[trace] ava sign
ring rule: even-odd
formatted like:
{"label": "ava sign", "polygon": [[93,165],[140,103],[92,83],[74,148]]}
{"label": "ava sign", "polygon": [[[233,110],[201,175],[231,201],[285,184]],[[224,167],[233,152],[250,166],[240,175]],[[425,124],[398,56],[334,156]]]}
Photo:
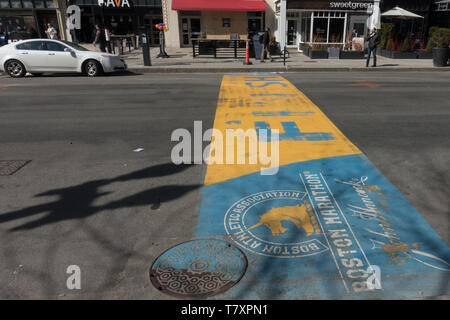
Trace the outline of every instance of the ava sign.
{"label": "ava sign", "polygon": [[128,7],[129,9],[130,5],[129,0],[98,0],[98,4],[99,6],[112,7],[118,7],[116,8],[123,7]]}

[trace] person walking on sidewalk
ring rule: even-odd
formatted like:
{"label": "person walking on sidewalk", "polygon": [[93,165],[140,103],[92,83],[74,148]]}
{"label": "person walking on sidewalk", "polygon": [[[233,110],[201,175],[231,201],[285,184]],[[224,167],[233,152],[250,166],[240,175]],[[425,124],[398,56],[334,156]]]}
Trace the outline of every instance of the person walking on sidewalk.
{"label": "person walking on sidewalk", "polygon": [[58,39],[57,35],[57,31],[56,30],[52,25],[51,23],[48,23],[47,27],[48,27],[46,31],[44,32],[46,33],[48,38],[51,39],[56,39],[54,40]]}
{"label": "person walking on sidewalk", "polygon": [[366,63],[366,67],[370,66],[369,65],[371,55],[373,52],[373,63],[372,67],[376,67],[376,49],[380,42],[380,39],[376,31],[376,30],[375,26],[371,31],[368,37],[367,36],[365,40],[368,42],[368,54]]}
{"label": "person walking on sidewalk", "polygon": [[111,42],[111,40],[110,35],[111,35],[110,31],[108,27],[105,27],[104,30],[105,35],[105,39],[106,49],[108,53],[112,53]]}
{"label": "person walking on sidewalk", "polygon": [[94,48],[98,43],[101,52],[106,52],[105,47],[106,43],[106,39],[104,29],[105,28],[101,28],[97,23],[95,26],[96,30],[94,42],[93,41]]}
{"label": "person walking on sidewalk", "polygon": [[270,45],[271,35],[270,28],[267,28],[267,29],[262,36],[261,35],[260,41],[262,48],[261,56],[260,58],[260,62],[265,62],[264,60],[264,56],[267,51],[267,56],[270,60],[272,63],[273,59],[270,53]]}

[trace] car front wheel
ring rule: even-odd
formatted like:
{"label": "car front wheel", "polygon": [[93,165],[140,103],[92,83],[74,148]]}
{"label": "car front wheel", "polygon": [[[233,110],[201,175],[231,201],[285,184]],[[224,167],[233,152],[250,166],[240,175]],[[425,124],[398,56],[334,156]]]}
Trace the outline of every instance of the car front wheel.
{"label": "car front wheel", "polygon": [[9,76],[14,77],[12,78],[17,78],[25,76],[26,72],[26,70],[24,66],[20,61],[16,60],[9,60],[5,65],[5,69]]}
{"label": "car front wheel", "polygon": [[94,60],[88,60],[84,65],[84,71],[88,76],[93,77],[100,75],[102,73],[102,69],[100,63]]}

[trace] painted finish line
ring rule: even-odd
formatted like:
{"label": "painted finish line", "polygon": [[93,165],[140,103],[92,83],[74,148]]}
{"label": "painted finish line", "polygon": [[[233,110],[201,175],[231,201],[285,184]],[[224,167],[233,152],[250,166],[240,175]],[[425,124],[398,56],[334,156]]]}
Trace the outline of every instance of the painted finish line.
{"label": "painted finish line", "polygon": [[[388,299],[443,295],[449,295],[450,251],[447,245],[403,196],[331,122],[317,107],[289,82],[277,74],[238,75],[224,75],[215,119],[214,128],[223,130],[228,125],[257,126],[264,122],[291,139],[280,140],[280,167],[278,173],[272,176],[260,175],[258,166],[242,165],[208,165],[203,191],[197,233],[198,237],[227,239],[244,249],[248,259],[248,270],[237,286],[215,298],[222,299],[354,299],[381,298]],[[379,266],[382,286],[378,289],[368,289],[366,280],[371,276],[370,266]],[[320,139],[307,139],[297,133],[320,133]],[[298,128],[295,136],[291,128]]]}

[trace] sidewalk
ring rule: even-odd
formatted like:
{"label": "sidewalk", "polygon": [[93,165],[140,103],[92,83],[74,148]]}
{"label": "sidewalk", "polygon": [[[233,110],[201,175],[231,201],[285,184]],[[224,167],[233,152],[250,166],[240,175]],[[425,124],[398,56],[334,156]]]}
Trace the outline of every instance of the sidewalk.
{"label": "sidewalk", "polygon": [[151,62],[152,66],[147,67],[143,65],[142,53],[141,49],[134,50],[130,54],[127,48],[123,56],[131,72],[187,72],[249,72],[253,71],[262,72],[287,72],[310,71],[450,71],[450,67],[433,67],[433,61],[422,59],[393,59],[377,56],[377,68],[365,67],[366,59],[350,60],[328,59],[311,59],[294,49],[290,53],[290,57],[286,59],[286,64],[284,67],[282,58],[276,57],[274,62],[267,61],[262,63],[255,59],[251,59],[252,65],[243,65],[244,59],[197,57],[193,58],[192,52],[192,48],[170,49],[166,50],[170,58],[156,58],[159,52],[159,48],[151,48]]}

